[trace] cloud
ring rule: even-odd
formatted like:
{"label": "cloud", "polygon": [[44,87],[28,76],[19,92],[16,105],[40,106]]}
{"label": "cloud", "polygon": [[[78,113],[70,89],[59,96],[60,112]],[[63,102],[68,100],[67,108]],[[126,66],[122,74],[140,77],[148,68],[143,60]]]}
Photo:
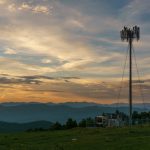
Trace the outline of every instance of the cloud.
{"label": "cloud", "polygon": [[13,76],[6,74],[0,74],[0,84],[34,84],[47,83],[49,81],[53,81],[55,82],[59,81],[63,80],[61,81],[70,80],[77,80],[81,78],[77,77],[70,77],[72,76],[68,77],[52,77],[39,75],[25,76]]}
{"label": "cloud", "polygon": [[5,1],[0,1],[1,6],[2,5],[7,4],[4,6],[7,6],[8,11],[13,12],[19,13],[19,11],[22,12],[20,11],[25,11],[23,12],[27,11],[35,13],[38,13],[50,15],[52,14],[52,10],[53,8],[52,6],[40,4],[32,3],[32,1],[23,2],[22,0],[19,2],[15,0],[13,1],[3,0]]}
{"label": "cloud", "polygon": [[65,80],[68,79],[66,80],[77,79],[81,79],[79,77],[69,76],[71,77],[66,76],[68,77],[53,77],[38,75],[35,75],[31,76],[18,76],[18,78],[19,78],[27,80],[38,80],[42,81],[44,79],[56,81],[54,80]]}
{"label": "cloud", "polygon": [[7,1],[8,0],[0,0],[0,5],[5,4]]}
{"label": "cloud", "polygon": [[1,72],[5,73],[6,74],[17,76],[20,75],[31,75],[36,74],[38,75],[47,73],[51,72],[55,72],[55,69],[47,67],[41,67],[37,65],[30,65],[19,62],[19,61],[7,58],[0,58],[0,64]]}
{"label": "cloud", "polygon": [[37,84],[41,83],[41,81],[32,79],[22,79],[12,78],[0,77],[0,84],[9,84],[7,85],[12,84]]}
{"label": "cloud", "polygon": [[14,50],[9,48],[8,48],[4,51],[4,54],[13,55],[18,53]]}
{"label": "cloud", "polygon": [[70,69],[74,69],[72,70],[77,69],[81,69],[86,65],[92,61],[93,60],[75,60],[77,61],[68,62],[70,63],[65,63],[62,67],[63,69],[67,70]]}
{"label": "cloud", "polygon": [[69,24],[72,26],[80,28],[84,28],[85,27],[83,23],[81,21],[77,20],[73,19],[75,20],[71,19],[73,20],[69,20],[68,23]]}
{"label": "cloud", "polygon": [[28,10],[34,13],[40,13],[47,14],[51,14],[52,12],[53,7],[49,7],[42,5],[34,5],[36,6],[26,3],[22,3],[19,7],[18,5],[18,10]]}
{"label": "cloud", "polygon": [[17,9],[22,10],[31,10],[32,8],[29,4],[25,3],[21,3],[23,4]]}
{"label": "cloud", "polygon": [[34,13],[39,13],[50,14],[50,11],[48,7],[44,6],[41,6],[40,5],[33,7],[32,10]]}
{"label": "cloud", "polygon": [[17,9],[17,7],[15,3],[11,3],[13,4],[8,5],[8,10],[11,12],[15,12]]}
{"label": "cloud", "polygon": [[43,79],[54,80],[56,78],[52,77],[45,76],[39,75],[34,75],[32,76],[17,76],[20,78],[27,80],[32,80]]}
{"label": "cloud", "polygon": [[52,62],[50,59],[42,59],[41,62],[45,64],[48,64]]}

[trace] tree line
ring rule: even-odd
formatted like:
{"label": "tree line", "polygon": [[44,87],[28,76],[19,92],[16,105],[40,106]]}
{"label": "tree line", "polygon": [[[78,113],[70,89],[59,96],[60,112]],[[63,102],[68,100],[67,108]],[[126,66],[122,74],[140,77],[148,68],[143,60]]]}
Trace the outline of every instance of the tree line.
{"label": "tree line", "polygon": [[[30,129],[26,131],[36,131],[53,130],[65,130],[74,128],[79,127],[84,127],[82,128],[89,127],[95,127],[96,125],[95,118],[87,117],[89,118],[82,119],[82,120],[78,122],[75,120],[71,118],[68,118],[68,119],[65,124],[62,124],[59,122],[58,121],[52,124],[49,129],[44,129],[42,128]],[[134,111],[132,115],[133,124],[139,124],[146,123],[148,121],[150,124],[150,111],[148,112],[140,112]],[[125,121],[127,122],[126,126],[128,123],[128,115],[122,112],[120,112],[117,110],[116,112],[112,114],[113,117],[113,115],[117,116],[117,115],[122,119],[120,120]],[[105,116],[109,115],[106,113],[101,114],[104,116]]]}
{"label": "tree line", "polygon": [[79,127],[94,127],[95,123],[95,119],[94,119],[90,117],[89,118],[83,119],[78,123],[77,122],[77,121],[71,118],[68,118],[68,119],[65,124],[62,124],[59,122],[58,121],[52,124],[49,129],[37,128],[32,129],[28,129],[27,132],[37,131],[41,131],[54,130],[65,130],[74,128]]}

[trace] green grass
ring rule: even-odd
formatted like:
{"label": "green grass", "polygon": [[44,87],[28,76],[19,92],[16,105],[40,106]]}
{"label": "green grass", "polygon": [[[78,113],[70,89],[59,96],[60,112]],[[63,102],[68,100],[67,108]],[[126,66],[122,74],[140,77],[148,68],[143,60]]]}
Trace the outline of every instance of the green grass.
{"label": "green grass", "polygon": [[[0,150],[150,150],[150,127],[132,127],[131,129],[129,128],[87,128],[81,129],[83,128],[78,128],[70,130],[56,131],[32,132],[28,133],[24,133],[4,134],[0,134]],[[72,139],[76,139],[77,140],[72,140]]]}

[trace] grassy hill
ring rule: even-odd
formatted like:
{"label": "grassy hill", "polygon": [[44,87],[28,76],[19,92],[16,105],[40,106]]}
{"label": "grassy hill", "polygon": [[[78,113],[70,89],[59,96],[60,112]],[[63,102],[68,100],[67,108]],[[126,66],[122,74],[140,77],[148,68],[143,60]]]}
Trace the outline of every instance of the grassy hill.
{"label": "grassy hill", "polygon": [[18,150],[150,150],[150,127],[146,126],[148,127],[134,127],[130,129],[131,128],[86,128],[84,129],[78,128],[70,130],[55,131],[33,132],[20,133],[10,134],[0,134],[0,150],[11,150],[9,149]]}

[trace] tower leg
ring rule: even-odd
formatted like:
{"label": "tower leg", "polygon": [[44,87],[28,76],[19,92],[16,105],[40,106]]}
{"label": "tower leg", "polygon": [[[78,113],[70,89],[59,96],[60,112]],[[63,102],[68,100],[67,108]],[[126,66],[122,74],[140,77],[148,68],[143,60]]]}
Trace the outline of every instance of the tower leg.
{"label": "tower leg", "polygon": [[129,53],[129,125],[132,126],[132,37],[129,41],[130,50]]}

